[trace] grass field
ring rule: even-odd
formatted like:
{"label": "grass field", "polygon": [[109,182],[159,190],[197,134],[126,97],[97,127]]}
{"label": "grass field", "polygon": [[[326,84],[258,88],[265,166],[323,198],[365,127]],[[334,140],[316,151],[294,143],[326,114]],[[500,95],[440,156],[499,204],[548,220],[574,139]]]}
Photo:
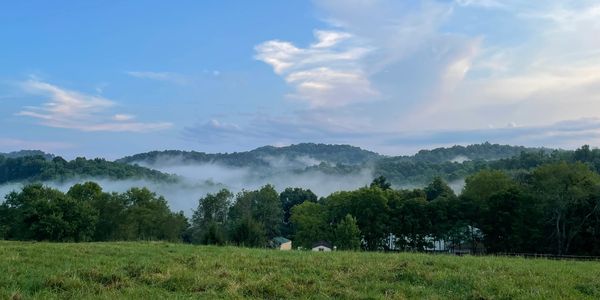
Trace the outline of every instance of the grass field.
{"label": "grass field", "polygon": [[9,242],[0,241],[0,299],[98,298],[103,299],[128,298],[138,299],[241,298],[275,299],[300,298],[402,299],[406,298],[429,299],[600,299],[600,262],[589,262],[530,260],[517,258],[465,257],[403,253],[397,254],[340,252],[328,253],[247,249],[231,247],[211,247],[164,243],[88,243],[72,244]]}

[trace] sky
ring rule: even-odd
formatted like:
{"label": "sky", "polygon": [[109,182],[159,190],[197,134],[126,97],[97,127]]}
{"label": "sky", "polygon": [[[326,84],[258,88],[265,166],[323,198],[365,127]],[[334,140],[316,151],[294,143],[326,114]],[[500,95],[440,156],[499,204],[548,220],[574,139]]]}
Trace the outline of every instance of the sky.
{"label": "sky", "polygon": [[0,153],[22,149],[38,149],[72,158],[78,156],[116,158],[145,151],[171,149],[222,152],[246,151],[264,145],[280,146],[303,142],[349,144],[386,154],[410,154],[420,149],[483,142],[572,149],[585,144],[600,146],[600,1],[580,0],[515,1],[481,0],[398,1],[394,0],[128,1],[26,1],[5,1],[0,4]]}

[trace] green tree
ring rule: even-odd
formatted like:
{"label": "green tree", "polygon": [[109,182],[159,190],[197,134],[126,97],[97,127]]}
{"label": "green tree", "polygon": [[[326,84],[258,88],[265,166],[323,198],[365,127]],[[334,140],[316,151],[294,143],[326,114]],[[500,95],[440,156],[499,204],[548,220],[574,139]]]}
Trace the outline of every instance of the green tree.
{"label": "green tree", "polygon": [[280,235],[281,226],[283,221],[283,211],[279,197],[277,192],[272,185],[266,185],[257,191],[253,209],[253,215],[255,219],[264,226],[268,240]]}
{"label": "green tree", "polygon": [[227,219],[228,212],[233,195],[228,189],[223,189],[215,194],[208,194],[199,200],[197,211],[194,211],[192,218],[192,230],[193,232],[192,241],[204,244],[223,244],[225,240],[224,232]]}
{"label": "green tree", "polygon": [[426,247],[430,246],[426,236],[431,235],[431,222],[429,218],[428,207],[428,203],[426,199],[422,197],[412,197],[415,193],[406,193],[393,198],[389,203],[391,219],[391,231],[396,237],[396,245],[402,249],[414,251],[422,251]]}
{"label": "green tree", "polygon": [[322,240],[330,240],[331,234],[331,227],[327,221],[327,208],[321,204],[310,202],[307,201],[292,208],[292,214],[290,218],[292,224],[295,229],[295,233],[293,237],[295,246],[296,244],[305,248],[310,248],[314,242]]}
{"label": "green tree", "polygon": [[241,219],[235,221],[233,225],[232,237],[233,241],[236,245],[250,247],[261,247],[266,245],[266,234],[265,229],[263,224],[258,222],[249,216],[246,216]]}
{"label": "green tree", "polygon": [[262,240],[267,240],[279,235],[283,218],[283,213],[279,196],[272,185],[267,185],[258,190],[252,191],[242,191],[236,196],[236,200],[229,210],[230,226],[230,230],[236,230],[236,226],[239,226],[240,222],[251,218],[255,222],[260,224],[264,230],[265,236]]}
{"label": "green tree", "polygon": [[566,254],[570,252],[573,240],[582,232],[587,222],[597,216],[600,210],[600,187],[600,175],[591,171],[587,166],[581,163],[572,164],[561,162],[538,167],[532,174],[530,189],[531,193],[539,203],[547,221],[546,225],[555,245],[554,250],[559,254]]}
{"label": "green tree", "polygon": [[431,183],[424,188],[424,191],[426,195],[427,200],[430,201],[434,200],[439,197],[449,198],[456,197],[454,191],[445,183],[441,177],[437,176]]}
{"label": "green tree", "polygon": [[2,205],[2,210],[5,214],[10,215],[10,223],[5,229],[7,237],[11,239],[26,240],[71,241],[77,242],[91,240],[97,219],[96,211],[87,203],[81,201],[77,201],[57,190],[37,184],[24,186],[21,192],[13,192],[7,196],[6,200]]}
{"label": "green tree", "polygon": [[119,229],[121,229],[125,217],[124,212],[125,206],[121,198],[116,194],[112,194],[104,193],[99,185],[94,182],[86,182],[82,184],[76,184],[71,187],[67,193],[67,195],[74,199],[91,205],[96,211],[98,215],[98,220],[96,224],[93,236],[93,241],[107,241],[119,239]]}
{"label": "green tree", "polygon": [[123,227],[120,231],[120,239],[135,240],[165,240],[176,241],[181,240],[183,234],[189,225],[182,213],[175,213],[171,212],[166,201],[162,196],[158,196],[146,188],[133,188],[120,195],[125,206]]}
{"label": "green tree", "polygon": [[349,192],[340,192],[334,193],[323,200],[329,213],[329,222],[334,224],[339,222],[348,214],[355,216],[362,235],[361,238],[364,248],[368,250],[376,250],[385,246],[385,240],[389,233],[388,222],[389,216],[388,197],[390,190],[385,191],[377,187],[375,188],[362,188],[358,190]]}
{"label": "green tree", "polygon": [[279,196],[283,211],[283,221],[282,234],[288,236],[293,235],[292,228],[290,223],[291,209],[295,206],[301,204],[306,201],[313,202],[317,202],[317,197],[310,189],[294,188],[287,187]]}
{"label": "green tree", "polygon": [[378,187],[382,189],[382,190],[386,190],[391,189],[391,185],[384,176],[378,176],[377,178],[373,179],[373,180],[370,185],[371,188]]}
{"label": "green tree", "polygon": [[337,225],[335,229],[334,236],[334,244],[338,249],[343,250],[356,250],[360,249],[361,242],[360,238],[361,234],[357,224],[356,218],[349,214],[348,213]]}
{"label": "green tree", "polygon": [[531,200],[524,194],[520,188],[514,186],[491,195],[487,200],[484,211],[482,210],[479,223],[479,227],[484,235],[484,244],[488,252],[518,252],[535,250],[530,247],[532,242],[539,242],[539,226],[536,222],[539,216],[537,216]]}

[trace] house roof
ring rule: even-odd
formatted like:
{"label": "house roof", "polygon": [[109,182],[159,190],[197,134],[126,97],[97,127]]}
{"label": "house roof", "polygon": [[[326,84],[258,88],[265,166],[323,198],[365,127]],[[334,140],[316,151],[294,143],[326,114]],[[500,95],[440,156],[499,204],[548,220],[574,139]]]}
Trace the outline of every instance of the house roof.
{"label": "house roof", "polygon": [[332,246],[330,242],[326,241],[317,241],[319,242],[315,242],[312,246],[312,248],[319,247],[319,246],[323,246],[328,248],[332,248]]}
{"label": "house roof", "polygon": [[278,244],[282,244],[287,243],[292,241],[284,237],[279,236],[274,238],[273,237],[273,241]]}

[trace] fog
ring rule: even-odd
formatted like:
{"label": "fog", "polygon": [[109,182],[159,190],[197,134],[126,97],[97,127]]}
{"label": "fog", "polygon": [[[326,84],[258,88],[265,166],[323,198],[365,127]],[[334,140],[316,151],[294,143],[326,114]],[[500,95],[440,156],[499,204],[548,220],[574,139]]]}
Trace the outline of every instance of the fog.
{"label": "fog", "polygon": [[[176,174],[181,178],[176,182],[159,182],[148,180],[111,180],[104,178],[79,178],[61,182],[53,181],[43,182],[43,184],[66,192],[73,184],[89,181],[94,181],[101,185],[105,192],[124,192],[133,187],[147,187],[152,191],[166,198],[172,210],[177,211],[182,211],[189,216],[196,207],[199,199],[207,194],[216,192],[222,188],[227,188],[235,193],[240,191],[257,189],[267,184],[273,184],[279,193],[288,187],[299,187],[311,190],[320,197],[326,196],[336,191],[347,190],[353,190],[370,184],[374,176],[371,168],[365,167],[351,174],[330,174],[319,170],[311,169],[305,170],[306,167],[318,165],[323,162],[307,156],[298,156],[290,159],[279,157],[263,157],[268,167],[232,167],[217,163],[199,163],[193,164],[178,158],[171,157],[159,159],[152,163],[137,162],[137,164],[171,174]],[[0,185],[0,198],[14,190],[19,190],[23,187],[22,183]],[[458,194],[464,186],[464,179],[449,182],[449,186]],[[422,188],[422,185],[401,185],[394,188]]]}
{"label": "fog", "polygon": [[[105,192],[117,192],[122,193],[133,187],[146,187],[159,195],[163,196],[168,200],[170,208],[175,211],[183,210],[186,215],[190,216],[192,211],[197,205],[197,200],[208,193],[214,193],[224,186],[209,182],[195,183],[185,180],[175,183],[160,182],[145,180],[118,180],[118,181],[99,178],[81,178],[61,182],[53,181],[41,182],[45,185],[66,192],[75,184],[89,181],[93,181],[99,184]],[[0,185],[0,197],[4,198],[10,191],[19,191],[23,187],[24,183],[14,183],[8,184]]]}
{"label": "fog", "polygon": [[471,160],[467,157],[463,155],[459,155],[450,160],[450,162],[461,163],[466,162],[464,161],[469,161]]}
{"label": "fog", "polygon": [[[171,159],[150,164],[138,161],[139,165],[158,170],[162,172],[179,175],[183,178],[183,182],[211,182],[227,188],[235,193],[244,189],[248,190],[257,189],[267,184],[272,184],[280,192],[289,187],[299,187],[312,190],[318,196],[326,196],[336,191],[345,190],[352,190],[370,184],[373,178],[373,171],[369,168],[364,168],[357,172],[345,175],[331,174],[315,170],[304,171],[305,167],[317,165],[322,161],[303,156],[292,159],[287,159],[280,157],[268,157],[262,158],[268,163],[269,167],[258,168],[240,167],[231,167],[216,163],[193,164],[176,162]],[[191,202],[189,208],[196,207],[196,196]],[[184,199],[179,203],[185,203]]]}
{"label": "fog", "polygon": [[[264,161],[268,163],[269,167],[256,168],[242,167],[231,167],[216,163],[192,164],[173,157],[158,160],[151,164],[143,162],[137,162],[137,164],[171,174],[179,175],[180,179],[176,182],[159,182],[148,180],[111,180],[104,178],[79,178],[60,182],[54,181],[41,182],[45,185],[66,192],[73,184],[89,181],[97,182],[105,192],[123,192],[133,187],[146,187],[157,194],[165,197],[169,203],[171,209],[175,211],[183,210],[188,217],[197,206],[198,199],[209,193],[213,193],[222,188],[227,188],[235,193],[244,190],[257,189],[267,184],[273,184],[279,193],[288,187],[300,187],[310,189],[319,196],[326,196],[336,191],[343,190],[353,190],[369,184],[373,177],[371,168],[365,168],[356,173],[345,175],[327,174],[321,171],[302,171],[305,167],[317,165],[322,162],[304,155],[290,159],[283,157],[263,157]],[[14,190],[20,190],[23,186],[22,182],[0,185],[0,197],[4,198],[9,193]]]}

